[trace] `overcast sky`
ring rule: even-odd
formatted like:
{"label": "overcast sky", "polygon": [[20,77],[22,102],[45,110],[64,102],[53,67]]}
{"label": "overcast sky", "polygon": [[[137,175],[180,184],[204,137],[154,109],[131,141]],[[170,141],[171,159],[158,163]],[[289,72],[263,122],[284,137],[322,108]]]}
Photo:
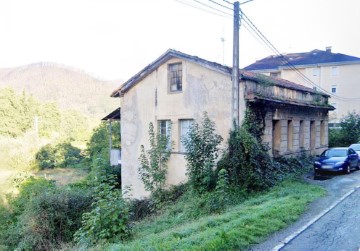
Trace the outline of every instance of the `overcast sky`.
{"label": "overcast sky", "polygon": [[[224,16],[217,15],[185,5],[184,3],[204,8],[198,1],[230,14],[230,10],[214,4],[207,0],[54,0],[0,0],[0,67],[10,67],[39,62],[54,62],[78,68],[103,79],[121,79],[125,80],[129,78],[170,48],[174,49],[209,60],[232,65],[232,17],[214,10],[206,9]],[[255,0],[242,5],[242,10],[277,49],[282,52],[302,52],[318,49],[324,50],[326,46],[332,46],[333,51],[360,57],[360,0]],[[243,67],[273,53],[241,25],[240,34],[240,66]],[[232,6],[222,0],[214,0],[231,9]]]}

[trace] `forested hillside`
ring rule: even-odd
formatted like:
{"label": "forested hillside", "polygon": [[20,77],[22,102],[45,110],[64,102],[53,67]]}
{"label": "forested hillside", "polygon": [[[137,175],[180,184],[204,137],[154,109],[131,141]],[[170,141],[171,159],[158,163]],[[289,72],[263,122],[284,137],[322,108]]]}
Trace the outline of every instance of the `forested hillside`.
{"label": "forested hillside", "polygon": [[118,104],[118,100],[109,98],[109,96],[115,88],[121,85],[121,81],[106,81],[97,79],[80,70],[54,63],[38,63],[34,64],[12,68],[6,68],[0,69],[0,88],[9,87],[13,88],[18,93],[25,92],[32,95],[39,100],[43,102],[54,102],[58,104],[61,109],[74,109],[91,116],[101,118],[113,110]]}

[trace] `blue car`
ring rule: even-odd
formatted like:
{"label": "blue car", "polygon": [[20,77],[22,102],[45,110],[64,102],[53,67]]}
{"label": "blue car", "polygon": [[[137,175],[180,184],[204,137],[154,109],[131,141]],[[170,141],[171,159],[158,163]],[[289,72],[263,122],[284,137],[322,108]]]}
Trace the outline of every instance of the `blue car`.
{"label": "blue car", "polygon": [[341,172],[349,174],[353,168],[359,170],[359,156],[356,151],[351,148],[341,147],[335,148],[330,148],[326,150],[315,160],[314,164],[314,168],[315,174],[326,172]]}

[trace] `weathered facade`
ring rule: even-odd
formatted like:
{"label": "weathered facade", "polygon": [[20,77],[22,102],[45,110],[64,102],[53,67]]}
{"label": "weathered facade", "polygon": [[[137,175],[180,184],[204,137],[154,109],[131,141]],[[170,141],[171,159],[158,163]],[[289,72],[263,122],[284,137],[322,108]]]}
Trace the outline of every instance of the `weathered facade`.
{"label": "weathered facade", "polygon": [[[185,136],[190,125],[195,121],[199,121],[202,116],[203,112],[207,112],[210,118],[216,125],[216,132],[224,138],[223,147],[224,147],[232,124],[231,117],[231,68],[173,50],[169,50],[113,92],[112,97],[121,97],[122,181],[122,187],[132,186],[132,197],[139,198],[147,195],[138,176],[140,149],[141,144],[148,150],[148,126],[151,121],[160,133],[167,133],[171,124],[170,138],[174,143],[170,160],[168,165],[167,184],[176,184],[186,180],[186,163],[184,157],[184,148],[180,139]],[[296,154],[304,150],[314,153],[318,153],[327,147],[328,140],[327,135],[328,111],[333,108],[327,104],[328,96],[303,86],[286,81],[248,72],[240,72],[239,87],[239,116],[241,121],[244,117],[245,112],[250,106],[265,112],[263,122],[265,126],[263,140],[268,143],[271,148],[270,153],[276,155],[287,155]]]}
{"label": "weathered facade", "polygon": [[[321,50],[314,50],[302,53],[288,53],[283,56],[269,56],[258,61],[244,68],[245,70],[285,79],[312,88],[325,91],[331,95],[329,103],[337,109],[330,112],[329,117],[330,123],[339,123],[342,117],[353,111],[360,112],[360,102],[358,92],[354,92],[358,87],[360,80],[360,58],[339,53],[333,53],[331,47],[327,47],[325,51]],[[290,62],[291,66],[287,63]],[[296,67],[296,71],[293,69]]]}

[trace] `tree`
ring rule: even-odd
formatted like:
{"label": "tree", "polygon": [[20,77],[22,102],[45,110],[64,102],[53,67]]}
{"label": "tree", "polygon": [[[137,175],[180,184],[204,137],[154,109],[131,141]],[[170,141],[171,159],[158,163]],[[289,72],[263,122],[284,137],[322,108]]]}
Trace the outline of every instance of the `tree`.
{"label": "tree", "polygon": [[329,132],[329,146],[331,147],[336,146],[341,147],[339,146],[343,146],[345,147],[351,145],[351,144],[359,142],[360,136],[360,115],[355,112],[351,112],[341,120],[340,125],[340,129],[330,129]]}
{"label": "tree", "polygon": [[187,175],[189,179],[189,182],[194,191],[200,192],[211,190],[214,186],[216,182],[214,170],[215,165],[215,161],[218,157],[219,145],[223,139],[220,135],[215,134],[215,124],[211,121],[206,113],[204,113],[201,125],[194,123],[190,130],[188,135],[183,140],[186,152],[185,158],[187,161]]}
{"label": "tree", "polygon": [[163,193],[166,179],[167,168],[167,164],[166,164],[170,157],[171,151],[171,146],[169,149],[169,143],[170,139],[169,136],[166,136],[159,133],[155,133],[153,124],[149,122],[149,131],[148,129],[149,137],[150,149],[146,151],[144,145],[141,145],[141,153],[139,159],[140,163],[139,174],[142,181],[144,185],[146,191],[149,191],[155,200],[161,201],[161,197]]}

